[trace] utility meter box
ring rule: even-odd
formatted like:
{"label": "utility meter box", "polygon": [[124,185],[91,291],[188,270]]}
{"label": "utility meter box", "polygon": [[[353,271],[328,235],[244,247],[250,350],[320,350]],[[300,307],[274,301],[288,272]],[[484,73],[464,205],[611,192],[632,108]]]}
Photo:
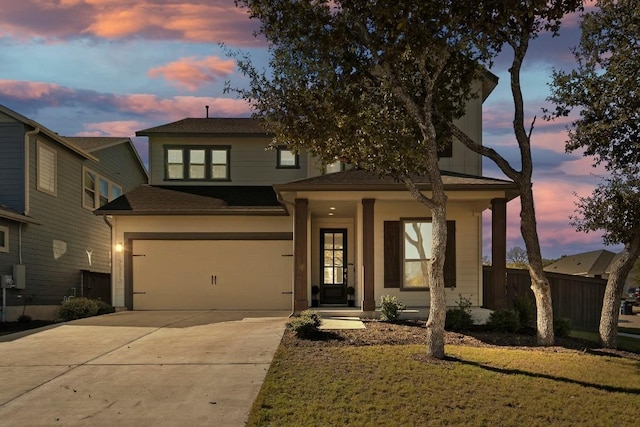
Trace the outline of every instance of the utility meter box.
{"label": "utility meter box", "polygon": [[10,275],[4,275],[0,276],[0,284],[1,288],[9,288],[13,286],[13,277]]}
{"label": "utility meter box", "polygon": [[13,267],[13,283],[12,287],[19,289],[26,289],[26,265],[22,264],[15,264]]}

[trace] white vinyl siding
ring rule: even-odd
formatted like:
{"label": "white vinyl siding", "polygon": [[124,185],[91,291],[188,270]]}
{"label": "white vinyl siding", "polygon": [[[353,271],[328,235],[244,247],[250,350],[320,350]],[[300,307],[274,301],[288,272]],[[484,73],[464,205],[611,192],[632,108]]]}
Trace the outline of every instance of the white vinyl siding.
{"label": "white vinyl siding", "polygon": [[39,141],[37,142],[37,190],[56,196],[57,194],[57,155],[56,151]]}

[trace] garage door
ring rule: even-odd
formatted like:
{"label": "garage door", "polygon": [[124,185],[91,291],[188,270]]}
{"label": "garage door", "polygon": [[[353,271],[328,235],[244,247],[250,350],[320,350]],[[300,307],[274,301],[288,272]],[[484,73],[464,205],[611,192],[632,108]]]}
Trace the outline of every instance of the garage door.
{"label": "garage door", "polygon": [[133,240],[133,310],[172,310],[227,309],[251,310],[255,309],[288,310],[292,308],[292,242],[288,240],[214,240]]}

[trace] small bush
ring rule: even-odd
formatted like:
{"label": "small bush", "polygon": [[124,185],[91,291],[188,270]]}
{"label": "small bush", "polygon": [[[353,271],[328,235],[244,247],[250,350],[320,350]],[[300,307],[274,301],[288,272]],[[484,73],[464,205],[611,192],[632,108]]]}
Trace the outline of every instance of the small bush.
{"label": "small bush", "polygon": [[313,310],[306,310],[301,312],[299,316],[292,319],[286,324],[286,328],[296,333],[297,336],[303,338],[308,338],[318,334],[321,323],[321,318],[319,314]]}
{"label": "small bush", "polygon": [[557,337],[567,337],[571,331],[571,323],[569,319],[563,318],[554,319],[553,325],[554,327],[554,335]]}
{"label": "small bush", "polygon": [[467,330],[473,325],[473,320],[470,309],[471,305],[471,300],[459,294],[458,306],[459,307],[447,310],[445,321],[445,329],[449,331],[460,332]]}
{"label": "small bush", "polygon": [[114,313],[115,311],[114,307],[101,300],[94,300],[96,303],[98,307],[98,311],[97,315],[101,315],[105,314]]}
{"label": "small bush", "polygon": [[67,301],[63,302],[59,309],[59,316],[63,321],[67,321],[94,316],[98,314],[99,308],[95,300],[79,297],[81,298],[73,298]]}
{"label": "small bush", "polygon": [[32,320],[31,316],[23,314],[17,318],[18,323],[30,323]]}
{"label": "small bush", "polygon": [[381,314],[380,319],[383,321],[393,322],[398,319],[402,311],[406,309],[406,305],[398,301],[397,296],[383,295],[381,298]]}
{"label": "small bush", "polygon": [[535,321],[536,317],[536,308],[534,304],[530,298],[525,297],[518,295],[514,299],[514,310],[518,315],[520,323],[521,328],[525,328],[532,325]]}
{"label": "small bush", "polygon": [[518,314],[513,311],[507,310],[501,310],[492,312],[488,319],[487,324],[490,328],[496,331],[507,332],[515,332],[519,331],[521,327]]}

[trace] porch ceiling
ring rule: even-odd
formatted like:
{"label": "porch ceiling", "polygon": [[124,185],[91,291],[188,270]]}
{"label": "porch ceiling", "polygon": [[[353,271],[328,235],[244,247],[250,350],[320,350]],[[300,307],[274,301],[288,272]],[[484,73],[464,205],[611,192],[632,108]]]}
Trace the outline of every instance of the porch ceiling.
{"label": "porch ceiling", "polygon": [[357,208],[357,204],[359,201],[314,200],[313,200],[309,200],[309,209],[312,218],[353,218],[356,216]]}

